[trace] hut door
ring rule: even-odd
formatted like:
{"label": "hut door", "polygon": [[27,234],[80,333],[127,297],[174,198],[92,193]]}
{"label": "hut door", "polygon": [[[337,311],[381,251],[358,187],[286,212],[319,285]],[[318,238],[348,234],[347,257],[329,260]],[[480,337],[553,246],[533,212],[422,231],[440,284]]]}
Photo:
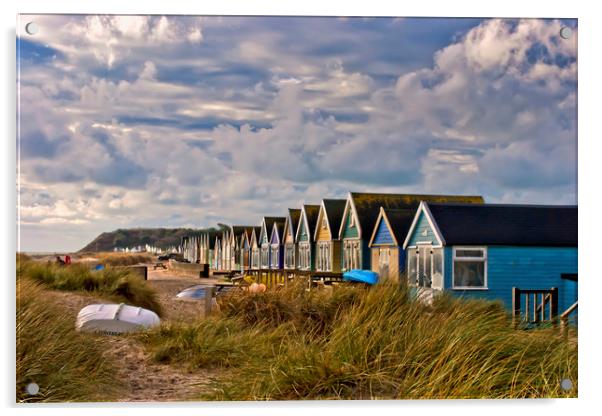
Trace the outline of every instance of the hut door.
{"label": "hut door", "polygon": [[380,248],[379,251],[380,251],[379,256],[379,273],[380,277],[384,280],[389,278],[389,259],[390,255],[389,248]]}
{"label": "hut door", "polygon": [[432,251],[431,246],[422,245],[418,247],[417,270],[417,284],[419,287],[430,288],[432,284]]}

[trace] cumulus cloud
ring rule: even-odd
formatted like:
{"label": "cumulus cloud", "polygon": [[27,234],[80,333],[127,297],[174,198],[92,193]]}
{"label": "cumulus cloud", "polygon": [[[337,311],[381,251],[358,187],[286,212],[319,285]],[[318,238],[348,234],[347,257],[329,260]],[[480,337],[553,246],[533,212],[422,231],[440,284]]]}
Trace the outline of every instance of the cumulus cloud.
{"label": "cumulus cloud", "polygon": [[[129,226],[209,226],[216,222],[257,223],[263,214],[277,215],[302,203],[318,203],[323,197],[344,197],[348,190],[395,192],[434,192],[483,194],[488,201],[547,203],[576,202],[576,22],[551,20],[338,19],[141,16],[44,16],[34,16],[41,29],[38,38],[28,37],[18,28],[21,42],[20,101],[20,159],[22,242],[25,249],[42,249],[53,229],[64,238],[63,247],[78,249],[99,232]],[[558,37],[561,26],[572,25],[575,36],[567,41]],[[423,35],[428,25],[433,35]]]}

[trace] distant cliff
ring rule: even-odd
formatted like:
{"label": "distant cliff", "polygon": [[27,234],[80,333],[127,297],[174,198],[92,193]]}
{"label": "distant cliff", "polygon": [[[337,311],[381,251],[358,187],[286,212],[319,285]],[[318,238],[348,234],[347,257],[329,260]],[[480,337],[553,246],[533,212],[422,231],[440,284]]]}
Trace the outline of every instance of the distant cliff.
{"label": "distant cliff", "polygon": [[177,228],[136,228],[134,229],[120,229],[110,232],[105,232],[101,234],[86,246],[80,250],[80,252],[93,251],[91,252],[102,251],[113,251],[115,247],[124,248],[129,248],[148,244],[152,246],[163,248],[167,248],[180,245],[182,236],[200,233],[207,230],[199,229]]}

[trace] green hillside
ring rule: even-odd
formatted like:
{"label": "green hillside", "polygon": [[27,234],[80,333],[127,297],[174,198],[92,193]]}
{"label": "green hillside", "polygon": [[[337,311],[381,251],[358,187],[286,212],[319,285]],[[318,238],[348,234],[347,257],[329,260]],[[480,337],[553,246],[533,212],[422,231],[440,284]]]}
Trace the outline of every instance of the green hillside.
{"label": "green hillside", "polygon": [[179,245],[183,236],[195,234],[199,234],[206,231],[218,231],[214,228],[208,229],[171,228],[137,228],[133,229],[120,229],[110,232],[105,232],[101,234],[86,246],[80,250],[80,252],[93,251],[112,251],[117,247],[123,248],[149,244],[156,247],[165,248]]}

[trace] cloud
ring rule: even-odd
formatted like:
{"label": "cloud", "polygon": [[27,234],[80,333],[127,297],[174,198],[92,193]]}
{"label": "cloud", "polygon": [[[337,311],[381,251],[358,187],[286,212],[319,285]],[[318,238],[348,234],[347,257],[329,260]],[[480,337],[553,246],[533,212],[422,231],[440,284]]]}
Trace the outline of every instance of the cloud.
{"label": "cloud", "polygon": [[[175,16],[34,16],[42,30],[36,37],[26,37],[19,27],[23,64],[20,69],[20,161],[22,233],[24,247],[41,247],[53,230],[71,250],[82,246],[101,231],[134,226],[209,226],[218,221],[254,224],[264,215],[278,215],[303,203],[317,203],[324,197],[344,197],[347,191],[481,193],[489,202],[576,203],[576,22],[538,19],[515,20],[439,19],[373,19],[201,17]],[[575,36],[568,41],[557,36],[563,25],[572,25]]]}

